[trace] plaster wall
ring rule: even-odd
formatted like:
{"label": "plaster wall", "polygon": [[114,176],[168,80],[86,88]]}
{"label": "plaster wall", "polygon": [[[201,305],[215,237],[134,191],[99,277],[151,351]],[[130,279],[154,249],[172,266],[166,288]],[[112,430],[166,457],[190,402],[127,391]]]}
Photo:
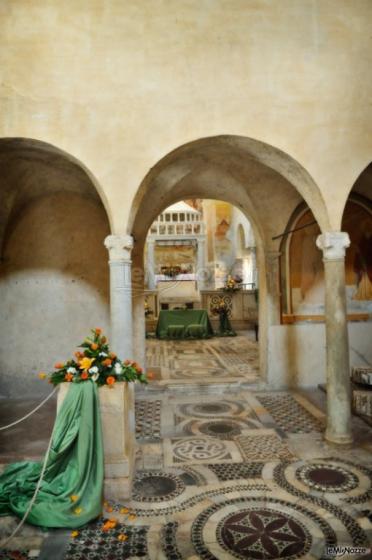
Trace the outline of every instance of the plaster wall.
{"label": "plaster wall", "polygon": [[371,33],[372,3],[368,0],[282,0],[278,2],[263,0],[182,0],[178,1],[116,0],[32,0],[5,1],[0,3],[0,65],[2,76],[0,90],[0,137],[27,137],[49,142],[73,155],[85,164],[95,176],[106,199],[114,233],[126,232],[131,203],[138,187],[148,170],[166,154],[178,146],[199,138],[223,134],[235,134],[257,139],[279,148],[293,157],[308,171],[318,185],[328,208],[332,228],[338,229],[346,198],[356,178],[371,159],[372,141],[371,67],[372,63]]}
{"label": "plaster wall", "polygon": [[[325,347],[325,324],[297,324],[295,325],[277,325],[269,327],[268,346],[268,369],[269,375],[267,382],[270,389],[277,389],[285,387],[299,387],[314,386],[320,383],[325,383],[326,360]],[[349,336],[350,366],[361,366],[372,365],[372,323],[349,322],[348,326]]]}
{"label": "plaster wall", "polygon": [[5,244],[4,259],[0,269],[0,327],[2,342],[0,348],[0,393],[10,397],[22,395],[42,395],[50,392],[51,386],[37,378],[38,371],[51,371],[55,362],[66,360],[89,333],[89,329],[98,326],[108,332],[109,317],[108,312],[108,256],[102,241],[109,232],[106,215],[101,204],[94,199],[70,193],[60,193],[36,199],[25,208],[17,221],[12,224]]}

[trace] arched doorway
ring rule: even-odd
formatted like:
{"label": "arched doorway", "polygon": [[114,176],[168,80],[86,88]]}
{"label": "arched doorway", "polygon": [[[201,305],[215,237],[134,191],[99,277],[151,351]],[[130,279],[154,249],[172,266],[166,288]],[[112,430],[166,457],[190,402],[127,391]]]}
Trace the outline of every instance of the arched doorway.
{"label": "arched doorway", "polygon": [[128,233],[134,236],[133,260],[135,280],[133,284],[134,298],[134,337],[136,357],[144,362],[143,348],[144,344],[143,287],[138,271],[143,269],[143,251],[147,232],[155,218],[166,207],[180,200],[196,198],[212,198],[228,202],[236,206],[250,220],[257,245],[257,261],[260,272],[259,281],[260,304],[259,309],[260,335],[260,368],[262,379],[272,381],[275,377],[275,371],[268,371],[268,359],[269,331],[271,326],[280,324],[279,255],[279,241],[274,238],[283,231],[293,210],[303,201],[311,208],[322,230],[329,228],[327,213],[318,188],[307,172],[288,155],[262,142],[237,136],[219,136],[195,141],[180,147],[166,156],[155,165],[144,179],[133,202]]}
{"label": "arched doorway", "polygon": [[64,360],[84,337],[92,326],[99,325],[107,330],[109,323],[107,254],[102,242],[110,232],[110,226],[98,186],[92,176],[79,161],[51,145],[31,139],[14,138],[0,140],[0,170],[2,178],[1,193],[3,203],[1,209],[1,238],[0,307],[2,339],[1,353],[2,391],[8,396],[19,395],[21,389],[32,396],[49,389],[37,379],[36,373],[42,369],[49,371],[55,361]]}

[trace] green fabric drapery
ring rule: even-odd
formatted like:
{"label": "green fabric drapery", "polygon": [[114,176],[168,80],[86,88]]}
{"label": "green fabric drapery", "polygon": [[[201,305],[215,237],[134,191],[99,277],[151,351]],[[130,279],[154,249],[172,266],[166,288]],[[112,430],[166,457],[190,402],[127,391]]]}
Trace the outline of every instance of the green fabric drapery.
{"label": "green fabric drapery", "polygon": [[[29,524],[53,528],[78,528],[99,515],[102,511],[102,497],[104,470],[104,461],[102,433],[97,385],[91,380],[79,383],[72,383],[59,411],[54,425],[52,444],[43,480],[35,502],[26,520]],[[37,462],[20,462],[9,465],[0,477],[0,515],[14,514],[22,518],[34,493],[43,465]],[[76,501],[70,500],[73,495]]]}
{"label": "green fabric drapery", "polygon": [[214,333],[206,310],[202,309],[187,309],[185,310],[161,310],[159,314],[156,330],[156,336],[161,339],[178,338],[188,339],[191,338],[210,338]]}

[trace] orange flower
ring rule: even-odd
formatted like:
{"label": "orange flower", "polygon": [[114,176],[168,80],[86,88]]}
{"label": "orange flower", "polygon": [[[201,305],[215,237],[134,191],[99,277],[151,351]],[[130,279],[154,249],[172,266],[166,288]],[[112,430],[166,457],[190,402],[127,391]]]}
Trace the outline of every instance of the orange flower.
{"label": "orange flower", "polygon": [[40,372],[38,375],[39,378],[41,379],[45,379],[47,376],[47,374],[43,372]]}
{"label": "orange flower", "polygon": [[106,383],[109,385],[113,385],[116,381],[115,377],[111,376],[108,376],[106,380]]}
{"label": "orange flower", "polygon": [[138,367],[137,369],[136,367],[136,371],[138,375],[142,374],[143,371],[142,368]]}
{"label": "orange flower", "polygon": [[97,350],[98,348],[98,344],[94,343],[91,344],[91,349],[93,350]]}
{"label": "orange flower", "polygon": [[101,339],[101,342],[104,344],[107,340],[107,339],[104,335]]}
{"label": "orange flower", "polygon": [[108,366],[112,365],[112,359],[108,358],[106,358],[102,363],[102,365],[108,367]]}
{"label": "orange flower", "polygon": [[115,359],[117,356],[114,352],[110,352],[109,355],[111,359]]}
{"label": "orange flower", "polygon": [[57,362],[54,366],[55,369],[59,369],[63,368],[65,364],[61,362]]}
{"label": "orange flower", "polygon": [[100,328],[95,328],[95,332],[98,336],[99,335],[102,333],[102,329]]}
{"label": "orange flower", "polygon": [[84,379],[85,380],[89,378],[89,375],[87,371],[83,371],[81,374],[81,379]]}
{"label": "orange flower", "polygon": [[71,382],[73,378],[73,374],[69,373],[66,373],[64,379],[66,380],[64,381]]}
{"label": "orange flower", "polygon": [[154,373],[152,372],[148,372],[147,374],[147,378],[150,379],[154,379]]}
{"label": "orange flower", "polygon": [[104,524],[102,528],[103,531],[107,531],[116,527],[117,521],[114,519],[108,519]]}
{"label": "orange flower", "polygon": [[133,362],[132,365],[133,368],[137,370],[139,367],[139,365],[135,362]]}
{"label": "orange flower", "polygon": [[77,350],[74,354],[77,359],[80,360],[83,356],[84,358],[84,354],[82,352],[78,351]]}
{"label": "orange flower", "polygon": [[118,536],[118,540],[123,542],[127,540],[128,538],[128,536],[124,534],[119,534]]}

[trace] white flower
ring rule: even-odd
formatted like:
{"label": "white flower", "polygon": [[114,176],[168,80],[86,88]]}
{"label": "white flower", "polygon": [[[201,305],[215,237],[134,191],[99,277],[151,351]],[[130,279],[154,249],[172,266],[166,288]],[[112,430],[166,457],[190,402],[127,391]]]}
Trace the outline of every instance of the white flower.
{"label": "white flower", "polygon": [[72,367],[68,367],[70,368],[67,368],[67,372],[73,374],[75,374],[77,372],[76,368]]}
{"label": "white flower", "polygon": [[122,365],[118,362],[116,362],[114,367],[116,375],[117,374],[121,374],[123,370]]}
{"label": "white flower", "polygon": [[98,373],[98,367],[96,366],[94,366],[89,369],[89,373],[94,374]]}
{"label": "white flower", "polygon": [[100,352],[99,355],[101,357],[107,357],[108,355],[108,354],[104,352]]}
{"label": "white flower", "polygon": [[97,381],[97,380],[99,376],[98,370],[97,372],[92,375],[92,377],[91,377],[94,382]]}

